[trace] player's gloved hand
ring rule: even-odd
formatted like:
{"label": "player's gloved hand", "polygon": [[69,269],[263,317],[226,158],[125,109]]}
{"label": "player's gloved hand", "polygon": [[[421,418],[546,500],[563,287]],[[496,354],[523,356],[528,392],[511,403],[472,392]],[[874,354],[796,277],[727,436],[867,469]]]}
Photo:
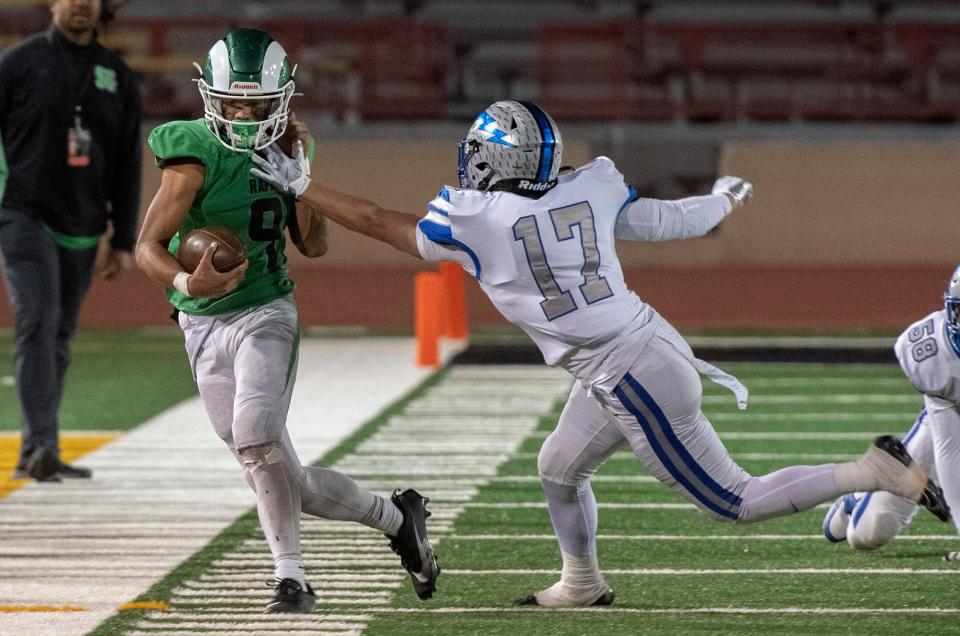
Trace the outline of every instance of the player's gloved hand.
{"label": "player's gloved hand", "polygon": [[711,190],[711,194],[724,194],[729,196],[732,202],[734,209],[742,204],[753,195],[753,188],[752,184],[738,177],[730,176],[724,176],[716,180]]}
{"label": "player's gloved hand", "polygon": [[279,191],[288,193],[299,199],[310,183],[310,169],[309,162],[305,156],[303,145],[299,140],[293,143],[293,157],[288,157],[274,143],[264,150],[265,158],[253,153],[252,158],[259,168],[251,168],[251,174],[260,178],[275,186]]}

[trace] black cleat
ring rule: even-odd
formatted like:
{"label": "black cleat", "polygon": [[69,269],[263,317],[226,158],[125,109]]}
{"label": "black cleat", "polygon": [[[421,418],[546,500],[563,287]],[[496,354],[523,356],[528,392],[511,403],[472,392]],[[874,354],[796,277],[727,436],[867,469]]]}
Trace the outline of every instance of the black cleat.
{"label": "black cleat", "polygon": [[27,459],[25,466],[27,475],[39,482],[57,482],[62,481],[57,473],[60,462],[54,450],[48,447],[41,447],[34,450]]}
{"label": "black cleat", "polygon": [[409,574],[417,595],[422,601],[431,598],[436,588],[436,583],[440,570],[427,535],[426,519],[432,514],[425,509],[429,499],[422,496],[412,488],[402,492],[398,490],[393,493],[391,500],[403,514],[403,520],[397,535],[393,537],[389,536],[391,549],[400,556],[402,564]]}
{"label": "black cleat", "polygon": [[[615,598],[615,594],[611,587],[609,588],[596,600],[589,606],[611,606],[613,603]],[[513,606],[539,606],[540,604],[537,600],[535,593],[528,596],[514,601],[513,602]]]}
{"label": "black cleat", "polygon": [[61,479],[90,479],[92,476],[92,470],[88,468],[73,465],[60,461],[56,473]]}
{"label": "black cleat", "polygon": [[[93,476],[91,469],[65,463],[59,460],[53,460],[57,463],[54,475],[36,479],[40,481],[49,482],[57,482],[67,479],[89,479]],[[28,460],[21,460],[16,466],[12,475],[12,479],[26,479],[35,478],[28,468]],[[47,462],[51,462],[48,451],[34,463],[34,473],[45,476],[49,468]]]}
{"label": "black cleat", "polygon": [[296,580],[289,578],[285,578],[276,583],[274,599],[269,603],[264,611],[265,614],[276,613],[290,613],[305,614],[312,613],[315,605],[316,596],[310,585],[306,584],[306,592]]}
{"label": "black cleat", "polygon": [[873,445],[890,455],[905,466],[909,466],[913,463],[913,459],[900,440],[896,436],[890,435],[886,435],[875,438]]}
{"label": "black cleat", "polygon": [[917,503],[929,511],[942,522],[950,521],[951,517],[951,510],[946,502],[941,488],[931,480],[928,480],[927,485],[920,499]]}

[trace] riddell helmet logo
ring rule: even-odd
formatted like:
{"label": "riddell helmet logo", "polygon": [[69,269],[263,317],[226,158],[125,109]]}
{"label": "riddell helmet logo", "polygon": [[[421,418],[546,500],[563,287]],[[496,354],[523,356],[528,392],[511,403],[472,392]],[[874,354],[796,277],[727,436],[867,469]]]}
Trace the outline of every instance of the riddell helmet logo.
{"label": "riddell helmet logo", "polygon": [[230,89],[233,90],[258,91],[262,90],[260,84],[256,82],[232,82]]}
{"label": "riddell helmet logo", "polygon": [[518,187],[525,190],[538,191],[542,191],[550,189],[554,185],[554,181],[544,182],[533,182],[524,179],[519,181]]}

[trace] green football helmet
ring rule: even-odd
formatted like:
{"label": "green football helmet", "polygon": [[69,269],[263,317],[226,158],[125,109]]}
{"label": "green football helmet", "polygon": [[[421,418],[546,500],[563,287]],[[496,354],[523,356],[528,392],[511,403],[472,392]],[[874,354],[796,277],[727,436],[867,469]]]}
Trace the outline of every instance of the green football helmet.
{"label": "green football helmet", "polygon": [[[294,93],[293,75],[295,70],[281,45],[262,30],[243,28],[230,32],[210,49],[203,68],[195,64],[202,75],[197,81],[204,104],[204,116],[207,126],[223,145],[235,151],[252,151],[265,148],[282,136],[287,126],[290,100]],[[239,103],[245,104],[252,115],[241,119],[231,119],[225,113],[224,106]]]}

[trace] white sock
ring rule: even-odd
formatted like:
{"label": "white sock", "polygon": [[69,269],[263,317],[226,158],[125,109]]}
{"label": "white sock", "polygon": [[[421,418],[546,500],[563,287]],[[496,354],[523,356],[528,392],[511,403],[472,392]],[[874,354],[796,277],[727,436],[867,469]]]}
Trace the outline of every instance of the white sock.
{"label": "white sock", "polygon": [[305,572],[302,558],[298,555],[286,555],[275,559],[275,576],[277,581],[287,578],[295,580],[300,584],[304,591],[306,590]]}
{"label": "white sock", "polygon": [[575,557],[562,551],[563,563],[561,580],[550,587],[540,591],[535,594],[538,604],[545,606],[587,606],[592,604],[604,594],[609,588],[603,578],[598,565],[596,554],[590,554],[583,557]]}
{"label": "white sock", "polygon": [[379,496],[375,496],[377,500],[371,510],[368,516],[370,520],[367,524],[382,531],[393,538],[398,533],[403,521],[403,514],[390,499]]}

